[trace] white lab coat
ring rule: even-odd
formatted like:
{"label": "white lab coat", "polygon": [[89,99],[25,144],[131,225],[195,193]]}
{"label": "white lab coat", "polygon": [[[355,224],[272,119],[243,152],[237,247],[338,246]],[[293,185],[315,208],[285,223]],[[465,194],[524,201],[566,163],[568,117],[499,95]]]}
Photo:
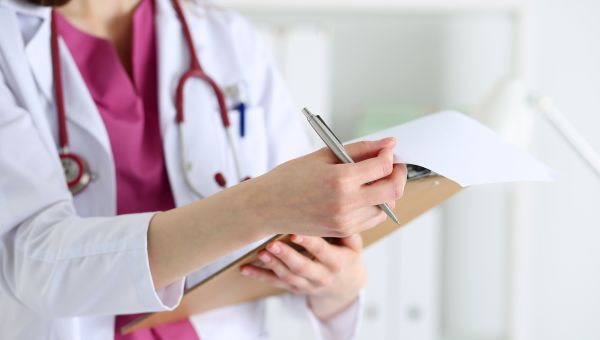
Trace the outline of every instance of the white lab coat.
{"label": "white lab coat", "polygon": [[[50,50],[49,9],[25,5],[26,1],[0,0],[0,339],[108,340],[114,337],[114,315],[169,310],[177,307],[182,295],[183,279],[157,292],[153,287],[148,262],[146,236],[151,213],[116,216],[116,187],[115,172],[109,139],[99,113],[65,45],[61,42],[61,57],[71,150],[87,159],[95,178],[85,191],[73,198],[68,191],[57,152],[57,129]],[[235,140],[241,159],[243,175],[258,176],[285,160],[307,152],[308,145],[299,120],[301,116],[293,106],[283,83],[251,26],[237,15],[199,2],[183,1],[196,47],[205,69],[222,86],[237,84],[245,91],[248,105],[246,137]],[[156,21],[158,37],[160,127],[169,179],[176,204],[180,206],[198,199],[186,185],[182,175],[173,97],[177,81],[188,64],[188,57],[179,22],[169,0],[158,0]],[[186,86],[186,134],[187,156],[192,162],[193,180],[206,196],[219,190],[213,179],[214,172],[222,171],[230,181],[235,177],[233,162],[219,117],[214,93],[201,81],[193,80]],[[264,301],[258,301],[222,309],[192,317],[192,321],[203,340],[232,339],[264,339]],[[321,337],[345,339],[354,337],[359,308],[357,303],[328,324],[319,323],[307,309],[305,297],[289,295],[290,307],[311,319]],[[188,278],[192,282],[206,276],[237,254],[202,269]],[[230,114],[234,128],[239,124],[239,116],[233,110]]]}

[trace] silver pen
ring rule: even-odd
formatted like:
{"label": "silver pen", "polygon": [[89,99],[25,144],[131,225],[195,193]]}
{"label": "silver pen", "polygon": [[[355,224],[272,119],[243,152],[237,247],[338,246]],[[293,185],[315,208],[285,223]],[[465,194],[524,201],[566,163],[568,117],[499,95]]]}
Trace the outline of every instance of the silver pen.
{"label": "silver pen", "polygon": [[[351,157],[346,151],[343,145],[331,130],[321,118],[319,115],[313,115],[306,107],[302,111],[311,126],[323,141],[341,162],[348,164],[349,163],[355,163]],[[401,224],[390,207],[385,203],[378,205],[377,206],[385,212],[389,218],[397,224]]]}

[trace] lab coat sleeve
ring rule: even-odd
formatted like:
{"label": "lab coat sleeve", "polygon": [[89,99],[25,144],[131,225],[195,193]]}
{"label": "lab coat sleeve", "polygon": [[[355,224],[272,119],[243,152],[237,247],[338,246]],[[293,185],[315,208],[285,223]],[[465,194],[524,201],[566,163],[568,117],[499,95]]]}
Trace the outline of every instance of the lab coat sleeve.
{"label": "lab coat sleeve", "polygon": [[147,252],[147,230],[152,214],[139,214],[114,217],[82,218],[77,216],[64,177],[58,158],[44,142],[30,114],[19,106],[0,69],[0,290],[44,318],[52,318],[93,315],[109,315],[155,311],[172,309],[178,304],[182,295],[183,280],[157,292],[153,286]]}
{"label": "lab coat sleeve", "polygon": [[309,306],[306,295],[287,294],[282,296],[283,302],[289,311],[295,316],[299,318],[304,318],[308,319],[310,323],[316,331],[318,340],[351,340],[356,338],[364,305],[364,294],[362,291],[352,304],[329,319],[325,321],[320,320],[312,311]]}

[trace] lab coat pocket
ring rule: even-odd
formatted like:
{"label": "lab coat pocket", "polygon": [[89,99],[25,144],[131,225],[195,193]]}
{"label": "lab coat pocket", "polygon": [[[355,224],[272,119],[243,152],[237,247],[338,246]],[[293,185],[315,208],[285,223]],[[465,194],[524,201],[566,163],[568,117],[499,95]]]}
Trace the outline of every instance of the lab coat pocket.
{"label": "lab coat pocket", "polygon": [[190,83],[190,93],[194,94],[186,103],[184,124],[180,125],[178,133],[181,140],[179,144],[181,148],[182,166],[185,173],[186,184],[198,198],[210,196],[222,190],[215,180],[216,174],[223,174],[229,180],[234,178],[229,176],[231,172],[231,153],[223,126],[217,107],[216,102],[210,91],[204,88],[194,88],[195,83]]}
{"label": "lab coat pocket", "polygon": [[[268,163],[268,148],[265,119],[263,109],[259,107],[248,107],[245,112],[244,122],[245,133],[242,137],[240,133],[241,123],[239,110],[229,110],[228,114],[230,122],[229,131],[224,130],[218,108],[212,110],[211,114],[205,115],[200,114],[188,115],[189,119],[184,128],[184,138],[187,142],[184,152],[186,156],[186,170],[189,175],[188,179],[195,191],[203,197],[207,197],[224,189],[220,184],[230,187],[249,177],[253,178],[266,172]],[[221,176],[222,183],[216,178]],[[237,162],[239,169],[239,175],[236,166]],[[231,148],[230,140],[234,144]]]}
{"label": "lab coat pocket", "polygon": [[[263,174],[268,171],[268,151],[269,147],[268,142],[264,109],[257,106],[246,107],[243,117],[239,110],[230,110],[229,114],[231,126],[230,126],[232,137],[240,168],[240,175],[243,179],[256,177]],[[230,176],[235,177],[235,171]],[[229,161],[233,162],[233,158]]]}

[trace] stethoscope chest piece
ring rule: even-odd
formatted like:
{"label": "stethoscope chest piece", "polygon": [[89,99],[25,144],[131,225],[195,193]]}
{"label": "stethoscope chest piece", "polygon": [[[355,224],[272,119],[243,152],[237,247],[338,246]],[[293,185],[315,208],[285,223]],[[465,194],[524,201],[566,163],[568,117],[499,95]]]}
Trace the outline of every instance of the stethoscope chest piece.
{"label": "stethoscope chest piece", "polygon": [[74,195],[79,193],[87,187],[91,181],[92,177],[87,165],[85,161],[80,157],[72,153],[61,153],[60,158],[61,162],[70,192]]}

